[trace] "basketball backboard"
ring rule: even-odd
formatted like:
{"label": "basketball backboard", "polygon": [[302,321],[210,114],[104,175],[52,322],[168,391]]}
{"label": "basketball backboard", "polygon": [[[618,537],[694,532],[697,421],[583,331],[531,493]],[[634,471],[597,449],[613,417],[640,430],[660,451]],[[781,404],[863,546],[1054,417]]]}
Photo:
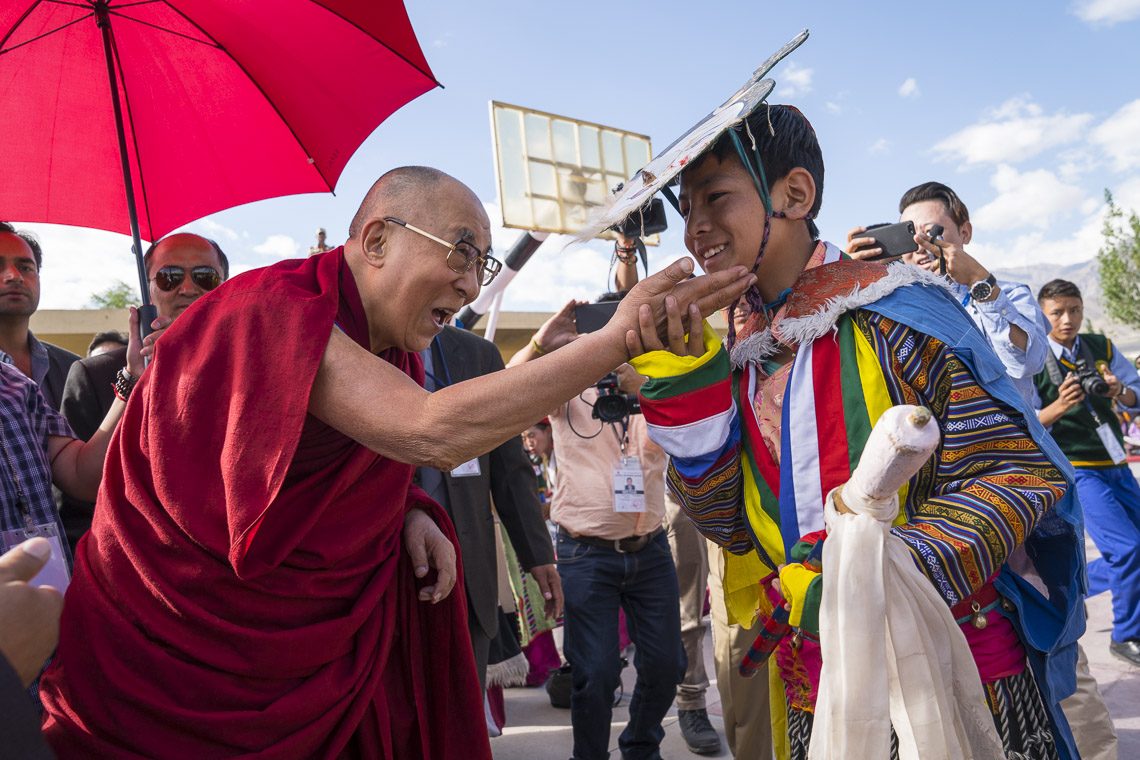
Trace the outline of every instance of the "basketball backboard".
{"label": "basketball backboard", "polygon": [[[496,171],[504,226],[526,230],[565,234],[577,233],[587,222],[591,210],[604,204],[614,188],[650,162],[652,151],[649,137],[612,127],[499,102],[492,100],[490,107]],[[657,236],[650,236],[644,242],[655,245]]]}

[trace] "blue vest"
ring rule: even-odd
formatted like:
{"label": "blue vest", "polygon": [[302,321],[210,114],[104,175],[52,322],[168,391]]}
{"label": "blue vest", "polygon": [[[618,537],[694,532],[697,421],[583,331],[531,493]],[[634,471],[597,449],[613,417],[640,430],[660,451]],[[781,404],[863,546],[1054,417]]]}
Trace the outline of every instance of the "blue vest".
{"label": "blue vest", "polygon": [[1024,645],[1060,744],[1058,749],[1063,759],[1079,757],[1059,702],[1076,690],[1077,641],[1085,631],[1086,623],[1083,601],[1087,590],[1083,536],[1083,515],[1076,497],[1072,466],[1007,375],[1003,365],[962,305],[943,288],[918,284],[902,287],[864,307],[942,341],[967,366],[984,391],[1022,414],[1031,437],[1062,474],[1069,488],[1049,513],[1044,516],[1024,543],[1050,593],[1047,600],[1025,579],[1004,564],[994,584],[1001,594],[1015,605],[1018,615],[1011,619]]}

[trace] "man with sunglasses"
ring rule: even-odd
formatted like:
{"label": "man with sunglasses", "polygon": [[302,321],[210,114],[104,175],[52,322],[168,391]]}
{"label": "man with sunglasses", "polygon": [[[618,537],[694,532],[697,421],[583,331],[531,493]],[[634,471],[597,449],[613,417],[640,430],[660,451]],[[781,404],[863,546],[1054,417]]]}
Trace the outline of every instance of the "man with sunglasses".
{"label": "man with sunglasses", "polygon": [[362,757],[490,760],[491,755],[466,618],[464,586],[451,593],[457,578],[455,534],[445,511],[411,482],[417,465],[450,471],[515,436],[548,410],[579,393],[627,357],[626,337],[637,325],[664,324],[666,309],[710,313],[736,299],[753,280],[743,267],[691,280],[692,261],[681,260],[633,288],[607,326],[529,364],[457,383],[428,394],[419,354],[495,273],[489,220],[479,198],[459,181],[429,167],[403,167],[381,177],[362,202],[343,248],[254,270],[208,294],[164,333],[114,439],[91,531],[80,545],[56,655],[44,678],[45,734],[60,757],[165,756]]}
{"label": "man with sunglasses", "polygon": [[[144,265],[148,274],[150,300],[156,307],[159,319],[168,324],[206,293],[216,288],[229,276],[229,261],[216,242],[192,233],[176,233],[153,243],[144,254]],[[113,388],[117,376],[126,365],[127,348],[123,347],[77,361],[71,367],[63,387],[61,410],[77,436],[86,441],[98,429],[115,398]],[[60,516],[73,554],[79,539],[90,528],[95,504],[74,499],[64,495]]]}

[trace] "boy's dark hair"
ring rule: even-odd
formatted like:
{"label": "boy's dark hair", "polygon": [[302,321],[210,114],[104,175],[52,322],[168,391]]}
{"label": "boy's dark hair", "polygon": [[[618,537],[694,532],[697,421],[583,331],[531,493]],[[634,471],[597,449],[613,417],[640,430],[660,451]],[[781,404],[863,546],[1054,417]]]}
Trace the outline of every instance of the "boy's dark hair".
{"label": "boy's dark hair", "polygon": [[[217,256],[222,269],[221,275],[223,281],[229,279],[229,260],[215,240],[202,237],[210,244]],[[166,238],[162,238],[151,243],[145,252],[143,259],[145,271],[150,275],[150,267],[154,252],[158,244]]]}
{"label": "boy's dark hair", "polygon": [[[787,176],[792,169],[800,167],[809,172],[816,186],[815,201],[810,212],[813,219],[817,217],[822,203],[824,183],[824,161],[816,134],[808,119],[795,106],[762,104],[746,120],[747,128],[738,135],[749,153],[753,137],[759,151],[769,192],[777,181]],[[729,157],[738,157],[733,141],[726,131],[712,146],[710,153],[722,161]]]}
{"label": "boy's dark hair", "polygon": [[930,181],[911,188],[904,193],[899,203],[899,211],[900,215],[908,207],[917,203],[934,200],[942,203],[951,218],[959,228],[969,221],[969,213],[966,206],[952,188],[940,182]]}
{"label": "boy's dark hair", "polygon": [[0,221],[0,233],[5,233],[14,234],[25,242],[31,250],[38,270],[42,267],[42,249],[37,239],[29,232],[17,230],[13,225],[8,222]]}
{"label": "boy's dark hair", "polygon": [[114,343],[126,347],[128,344],[127,336],[121,332],[113,330],[109,330],[98,333],[94,336],[89,344],[86,355],[90,355],[91,351],[97,346],[104,343]]}
{"label": "boy's dark hair", "polygon": [[1075,284],[1069,281],[1061,279],[1054,279],[1045,284],[1039,291],[1037,298],[1040,303],[1048,299],[1056,299],[1066,297],[1074,297],[1083,300],[1080,290]]}

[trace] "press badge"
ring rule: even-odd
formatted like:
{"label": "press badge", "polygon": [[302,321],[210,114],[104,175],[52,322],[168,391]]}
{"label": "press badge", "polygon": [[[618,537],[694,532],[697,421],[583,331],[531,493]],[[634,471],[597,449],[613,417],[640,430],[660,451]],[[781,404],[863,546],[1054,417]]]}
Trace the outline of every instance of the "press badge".
{"label": "press badge", "polygon": [[1107,423],[1102,423],[1095,429],[1104,447],[1115,464],[1123,464],[1127,459],[1126,454],[1116,437],[1116,435]]}
{"label": "press badge", "polygon": [[479,459],[475,458],[458,466],[450,472],[451,476],[456,478],[465,477],[473,477],[481,475],[481,471]]}
{"label": "press badge", "polygon": [[644,480],[639,458],[628,456],[622,458],[619,464],[614,467],[613,476],[614,511],[620,513],[640,513],[645,511]]}
{"label": "press badge", "polygon": [[47,539],[51,545],[52,555],[44,567],[29,583],[33,586],[52,586],[61,593],[65,593],[70,581],[70,574],[62,542],[56,523],[46,523],[23,528],[0,532],[0,541],[3,545],[3,551],[6,552],[20,545],[30,538],[41,537]]}

